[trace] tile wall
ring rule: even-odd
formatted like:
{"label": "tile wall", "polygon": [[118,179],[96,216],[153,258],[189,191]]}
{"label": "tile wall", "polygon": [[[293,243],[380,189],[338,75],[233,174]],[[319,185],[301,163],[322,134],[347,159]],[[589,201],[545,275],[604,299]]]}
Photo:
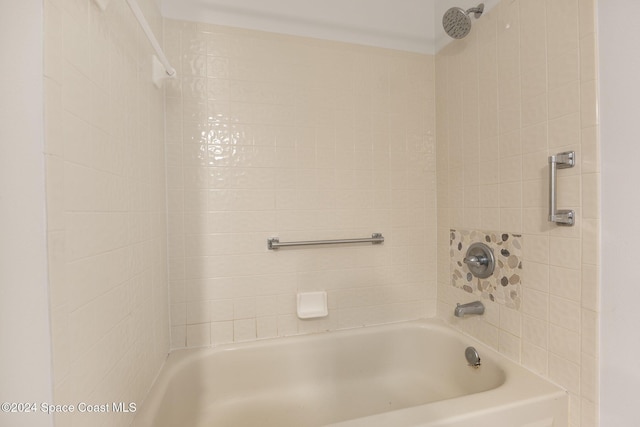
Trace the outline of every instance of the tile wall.
{"label": "tile wall", "polygon": [[[54,381],[54,400],[60,404],[123,402],[141,403],[169,351],[169,326],[166,248],[166,213],[163,114],[164,93],[153,86],[150,79],[150,47],[125,1],[112,1],[104,13],[90,0],[45,0],[45,114],[47,214]],[[132,414],[83,414],[56,415],[56,426],[127,426]],[[140,2],[157,35],[162,35],[161,17],[154,1]]]}
{"label": "tile wall", "polygon": [[[570,391],[570,426],[591,427],[597,425],[598,387],[598,362],[599,190],[600,172],[596,91],[596,39],[594,19],[594,0],[504,0],[493,10],[476,21],[469,37],[451,44],[436,56],[438,248],[438,313],[458,327],[480,338],[511,358],[558,383]],[[522,303],[518,310],[487,301],[488,311],[483,318],[454,319],[452,315],[455,304],[478,298],[452,286],[449,254],[450,228],[523,234]],[[577,210],[576,227],[560,227],[547,222],[548,174],[548,155],[575,149],[578,160],[576,168],[558,171],[558,203],[560,208]]]}
{"label": "tile wall", "polygon": [[[167,170],[169,221],[169,275],[171,310],[171,344],[173,348],[203,346],[411,319],[435,314],[436,288],[436,224],[434,60],[432,56],[179,21],[165,22],[165,45],[172,62],[179,66],[179,77],[167,91]],[[267,250],[267,238],[277,236],[283,241],[367,237],[377,231],[387,238],[383,245]],[[324,319],[299,320],[296,315],[296,292],[327,290],[330,315]]]}

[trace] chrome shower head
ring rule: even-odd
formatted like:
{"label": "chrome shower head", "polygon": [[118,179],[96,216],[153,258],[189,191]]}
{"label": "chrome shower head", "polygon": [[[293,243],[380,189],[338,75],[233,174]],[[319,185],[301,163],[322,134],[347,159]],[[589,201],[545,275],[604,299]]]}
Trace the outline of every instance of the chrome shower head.
{"label": "chrome shower head", "polygon": [[460,39],[466,37],[469,33],[471,29],[472,23],[471,19],[469,15],[473,12],[476,19],[480,17],[484,10],[484,4],[480,3],[477,7],[466,10],[459,7],[453,7],[447,10],[444,15],[442,21],[445,31],[451,38]]}

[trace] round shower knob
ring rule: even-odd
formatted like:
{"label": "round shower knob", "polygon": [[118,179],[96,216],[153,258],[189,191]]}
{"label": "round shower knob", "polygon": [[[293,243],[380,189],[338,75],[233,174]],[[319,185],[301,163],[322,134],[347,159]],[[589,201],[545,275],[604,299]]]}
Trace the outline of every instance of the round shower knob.
{"label": "round shower knob", "polygon": [[486,278],[492,275],[495,267],[495,260],[492,249],[484,243],[474,243],[469,246],[466,256],[463,261],[468,267],[470,271],[475,277],[482,278]]}

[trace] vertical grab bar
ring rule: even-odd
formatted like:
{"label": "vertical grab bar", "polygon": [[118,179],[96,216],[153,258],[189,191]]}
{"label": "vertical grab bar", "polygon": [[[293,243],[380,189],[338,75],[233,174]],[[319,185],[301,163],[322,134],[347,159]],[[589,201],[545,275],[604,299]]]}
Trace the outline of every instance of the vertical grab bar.
{"label": "vertical grab bar", "polygon": [[549,156],[550,171],[549,188],[549,221],[564,226],[573,226],[575,223],[575,212],[572,210],[557,210],[557,169],[571,168],[575,166],[575,151],[557,153],[556,155]]}

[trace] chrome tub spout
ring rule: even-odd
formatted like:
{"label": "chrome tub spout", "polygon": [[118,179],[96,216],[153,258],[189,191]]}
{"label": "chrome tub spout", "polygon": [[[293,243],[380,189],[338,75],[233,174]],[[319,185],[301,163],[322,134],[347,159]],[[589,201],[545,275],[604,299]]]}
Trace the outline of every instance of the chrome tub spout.
{"label": "chrome tub spout", "polygon": [[485,312],[485,307],[481,301],[475,301],[465,304],[460,304],[458,303],[454,311],[454,315],[457,317],[464,317],[465,315],[472,314],[481,315]]}

